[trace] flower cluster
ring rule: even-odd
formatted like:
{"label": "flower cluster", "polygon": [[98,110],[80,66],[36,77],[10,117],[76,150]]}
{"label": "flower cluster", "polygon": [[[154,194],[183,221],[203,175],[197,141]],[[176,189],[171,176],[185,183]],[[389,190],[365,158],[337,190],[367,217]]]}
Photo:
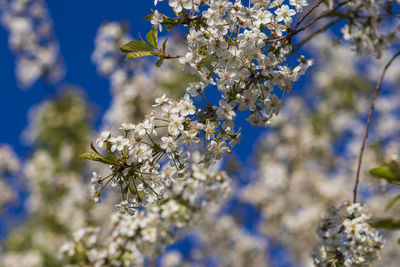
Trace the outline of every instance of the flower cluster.
{"label": "flower cluster", "polygon": [[367,266],[379,257],[381,249],[383,248],[383,241],[377,230],[373,229],[367,222],[371,217],[367,209],[358,203],[352,204],[346,201],[337,207],[333,206],[328,209],[321,222],[317,232],[321,240],[313,252],[314,262],[316,266]]}
{"label": "flower cluster", "polygon": [[0,263],[4,266],[10,266],[31,267],[38,267],[43,266],[43,262],[39,253],[37,252],[29,252],[27,253],[8,253],[4,255],[2,255],[2,260],[1,258]]}
{"label": "flower cluster", "polygon": [[20,162],[18,158],[15,153],[9,145],[0,144],[0,212],[4,206],[9,203],[16,198],[15,192],[12,187],[7,178],[8,175],[16,173],[20,168]]}
{"label": "flower cluster", "polygon": [[[232,131],[229,124],[222,123],[216,119],[215,109],[207,110],[206,113],[196,109],[189,95],[177,100],[170,99],[164,96],[156,99],[156,106],[160,106],[161,112],[157,115],[153,113],[149,114],[144,122],[136,124],[123,123],[120,128],[125,135],[112,136],[109,130],[103,131],[96,141],[98,147],[106,149],[107,155],[103,156],[92,146],[95,152],[83,154],[82,158],[100,161],[111,166],[111,174],[105,177],[99,177],[96,173],[92,180],[92,194],[97,201],[105,186],[109,184],[120,189],[123,200],[117,207],[123,213],[134,213],[134,209],[144,204],[157,202],[165,197],[165,185],[173,181],[186,179],[190,173],[192,160],[189,152],[182,149],[182,145],[189,147],[199,143],[201,137],[206,142],[207,148],[200,162],[207,166],[222,158],[222,154],[230,150],[227,145],[228,140],[230,146],[234,146],[238,139],[239,134]],[[213,113],[212,119],[208,118],[209,113]]]}
{"label": "flower cluster", "polygon": [[[169,1],[169,5],[176,13],[183,12],[184,16],[177,18],[183,24],[188,26],[188,33],[186,39],[189,51],[178,59],[185,71],[199,75],[201,81],[193,83],[186,89],[192,96],[196,96],[209,86],[215,85],[222,94],[222,98],[219,103],[220,112],[216,115],[221,119],[228,119],[232,121],[236,114],[237,109],[250,111],[249,121],[254,125],[262,126],[267,124],[272,116],[278,114],[283,102],[272,92],[275,86],[285,91],[289,91],[293,82],[303,75],[312,62],[300,56],[298,65],[292,68],[287,67],[285,63],[291,49],[291,45],[282,38],[283,32],[291,29],[292,17],[306,5],[308,1],[289,1],[289,6],[281,1],[253,1],[247,6],[238,1],[232,2],[228,0],[208,1],[189,1]],[[152,22],[156,27],[171,21],[158,13],[153,13]],[[200,12],[199,5],[207,6]]]}
{"label": "flower cluster", "polygon": [[[191,168],[189,152],[186,147],[203,141],[204,149],[202,162],[207,165],[211,165],[236,144],[241,135],[234,122],[237,110],[250,110],[248,121],[255,125],[266,125],[273,116],[278,114],[283,103],[273,91],[275,86],[287,91],[291,90],[291,84],[303,75],[312,62],[300,56],[298,65],[292,69],[285,65],[292,45],[283,37],[281,32],[289,29],[292,22],[291,18],[303,5],[307,5],[306,1],[289,1],[295,9],[276,1],[271,3],[257,1],[246,7],[238,1],[219,0],[221,1],[169,1],[170,5],[178,16],[173,22],[189,26],[189,32],[186,38],[189,51],[178,59],[185,71],[200,76],[200,81],[191,83],[184,98],[171,100],[165,96],[156,99],[156,106],[160,106],[162,113],[150,112],[142,123],[135,124],[123,123],[121,128],[126,135],[112,136],[110,131],[104,131],[96,142],[100,148],[104,146],[107,153],[105,157],[96,151],[93,157],[87,155],[83,158],[94,160],[99,156],[101,161],[112,166],[112,174],[103,178],[95,177],[92,193],[97,200],[103,188],[111,182],[122,190],[123,201],[117,208],[133,213],[133,209],[144,203],[158,201],[163,198],[163,185],[167,180],[185,177],[185,172]],[[207,99],[203,91],[208,86],[215,85],[222,94],[217,106],[213,106]],[[162,24],[171,19],[156,12],[149,16],[153,24],[157,21]],[[191,97],[201,96],[205,103],[196,110]],[[170,166],[160,171],[165,154],[170,159]],[[101,58],[107,53],[97,52],[95,58]],[[198,8],[200,4],[208,6],[201,12]],[[110,63],[110,71],[115,65]],[[115,41],[115,35],[110,39]],[[99,40],[104,38],[100,35]]]}
{"label": "flower cluster", "polygon": [[396,0],[358,0],[354,1],[350,1],[346,6],[346,10],[345,14],[348,18],[348,23],[342,28],[343,38],[350,41],[353,44],[357,51],[365,54],[374,53],[377,58],[381,56],[383,51],[391,45],[398,35],[398,26],[395,18],[396,16],[396,11],[399,7],[400,1]]}
{"label": "flower cluster", "polygon": [[1,144],[0,147],[0,175],[6,174],[15,172],[19,170],[21,164],[17,156],[13,150],[9,145]]}
{"label": "flower cluster", "polygon": [[[108,206],[102,205],[101,210],[97,210],[92,200],[88,197],[88,182],[82,173],[90,167],[83,161],[77,159],[76,155],[83,152],[87,145],[91,134],[89,119],[89,109],[81,93],[71,91],[69,86],[63,94],[48,100],[35,107],[31,113],[29,126],[25,133],[32,145],[32,151],[24,160],[20,172],[8,179],[10,186],[14,185],[16,196],[20,195],[22,186],[24,192],[30,192],[22,199],[17,199],[18,210],[24,207],[25,215],[20,227],[7,228],[15,222],[16,218],[9,213],[1,218],[2,224],[6,226],[7,235],[2,243],[4,249],[1,253],[0,266],[64,266],[57,257],[59,249],[71,232],[83,227],[93,220],[99,223],[109,219],[109,215],[113,209],[113,202]],[[8,156],[1,160],[1,164],[13,157]],[[0,191],[3,189],[0,184]],[[1,191],[0,199],[3,195]]]}
{"label": "flower cluster", "polygon": [[119,46],[128,41],[132,37],[127,33],[128,27],[120,22],[106,22],[101,25],[98,30],[95,40],[95,49],[92,55],[92,61],[96,64],[98,73],[105,76],[111,75],[112,76],[118,69],[129,69],[129,65],[133,63],[125,64],[123,68],[121,62],[123,59],[123,57],[119,50]]}
{"label": "flower cluster", "polygon": [[73,262],[77,258],[82,258],[82,253],[88,258],[88,263],[97,266],[118,266],[121,259],[125,266],[140,265],[144,262],[145,256],[152,258],[159,255],[165,247],[171,244],[179,235],[182,230],[197,223],[212,207],[225,200],[230,191],[229,180],[226,174],[215,169],[206,169],[196,165],[185,183],[169,183],[165,190],[169,197],[156,205],[149,204],[145,209],[140,209],[135,216],[124,215],[125,211],[128,215],[131,211],[129,203],[125,201],[118,205],[121,212],[112,214],[112,221],[111,232],[105,236],[106,229],[90,228],[78,230],[74,236],[74,241],[65,243],[61,251],[65,258]]}
{"label": "flower cluster", "polygon": [[[363,133],[360,129],[365,121],[365,111],[368,107],[369,95],[385,64],[392,55],[384,53],[380,61],[368,59],[358,55],[346,45],[335,45],[332,41],[332,35],[322,34],[312,39],[308,50],[314,55],[317,64],[324,67],[315,70],[310,78],[314,85],[310,88],[312,93],[289,98],[280,114],[271,124],[271,128],[257,143],[257,161],[258,167],[256,175],[247,186],[241,189],[241,200],[255,205],[264,219],[259,223],[259,230],[288,250],[294,262],[302,266],[312,266],[312,260],[309,256],[311,250],[318,242],[316,234],[307,230],[317,227],[323,212],[339,199],[349,199],[355,181],[348,178],[354,176],[356,159],[360,150],[360,143]],[[378,97],[374,113],[374,124],[369,133],[369,145],[365,152],[362,171],[363,175],[360,192],[369,192],[367,197],[363,198],[374,216],[388,216],[387,212],[382,215],[382,208],[395,192],[392,187],[383,186],[374,179],[368,179],[368,172],[371,166],[376,166],[382,159],[382,155],[400,154],[398,138],[393,134],[400,130],[400,93],[389,85],[395,85],[399,61],[394,63],[393,69],[389,69],[387,74],[385,94]],[[385,234],[385,246],[382,252],[382,259],[375,266],[395,266],[400,257],[396,256],[398,233]],[[338,142],[343,150],[338,154],[336,150]],[[399,210],[394,208],[392,213],[395,217]],[[358,68],[362,63],[365,67],[362,71]]]}
{"label": "flower cluster", "polygon": [[9,42],[10,49],[17,55],[16,70],[16,75],[22,88],[30,88],[37,80],[42,79],[52,84],[60,81],[63,77],[65,72],[63,62],[59,52],[59,46],[57,41],[52,32],[52,21],[43,0],[0,0],[0,16],[1,22],[10,33]]}
{"label": "flower cluster", "polygon": [[199,227],[201,231],[198,238],[202,243],[202,247],[197,253],[197,258],[205,260],[209,257],[213,257],[218,264],[218,266],[229,267],[239,267],[244,266],[261,267],[265,267],[269,266],[268,256],[266,252],[268,248],[268,242],[264,237],[256,235],[247,231],[237,222],[237,216],[230,214],[231,215],[225,214],[221,216],[210,213],[204,220]]}

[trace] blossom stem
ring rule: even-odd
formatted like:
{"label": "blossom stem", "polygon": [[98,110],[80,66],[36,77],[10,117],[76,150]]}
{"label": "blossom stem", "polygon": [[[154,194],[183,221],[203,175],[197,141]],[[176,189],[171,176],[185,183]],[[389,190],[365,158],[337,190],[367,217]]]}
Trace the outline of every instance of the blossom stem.
{"label": "blossom stem", "polygon": [[400,51],[398,51],[388,62],[385,66],[381,75],[378,81],[373,94],[366,122],[364,134],[360,151],[357,168],[356,174],[356,178],[354,187],[353,192],[353,202],[356,203],[357,201],[357,192],[360,178],[360,174],[363,155],[365,148],[370,124],[372,115],[375,105],[376,100],[380,91],[384,76],[387,70],[395,59],[400,55]]}
{"label": "blossom stem", "polygon": [[315,6],[308,11],[299,21],[295,26],[292,31],[290,31],[287,35],[271,40],[267,41],[270,43],[274,43],[278,41],[285,40],[289,40],[294,36],[299,33],[305,30],[313,24],[319,20],[329,15],[334,12],[341,7],[349,2],[350,2],[350,0],[346,0],[346,1],[340,3],[335,7],[331,9],[324,12],[320,15],[311,20],[308,24],[299,29],[297,29],[301,22],[305,19],[306,15],[310,14],[311,12],[309,11],[312,11],[321,3],[317,2]]}
{"label": "blossom stem", "polygon": [[202,98],[205,103],[206,103],[209,108],[213,108],[212,107],[211,103],[207,100],[202,90],[197,90],[197,91]]}
{"label": "blossom stem", "polygon": [[297,31],[296,30],[299,26],[304,20],[307,17],[318,7],[319,7],[319,5],[325,0],[320,0],[314,4],[299,20],[296,24],[293,29],[293,32]]}
{"label": "blossom stem", "polygon": [[343,19],[339,17],[331,21],[322,27],[318,29],[311,33],[298,44],[296,46],[294,49],[294,51],[298,51],[300,47],[301,47],[306,43],[308,42],[314,37],[320,33],[324,32],[325,31],[335,24],[340,20]]}
{"label": "blossom stem", "polygon": [[312,20],[305,26],[299,29],[292,32],[292,35],[294,35],[302,31],[303,31],[322,18],[329,15],[334,12],[341,7],[351,1],[349,0],[348,0],[341,3],[340,3],[334,8],[323,13]]}

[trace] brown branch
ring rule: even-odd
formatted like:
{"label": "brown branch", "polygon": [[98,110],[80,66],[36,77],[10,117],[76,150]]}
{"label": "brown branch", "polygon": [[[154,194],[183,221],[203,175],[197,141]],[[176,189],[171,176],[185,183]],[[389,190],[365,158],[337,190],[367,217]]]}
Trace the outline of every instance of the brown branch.
{"label": "brown branch", "polygon": [[357,193],[360,176],[361,167],[363,154],[366,144],[367,136],[368,138],[368,133],[372,115],[375,105],[376,100],[380,91],[382,82],[385,74],[387,70],[395,59],[400,55],[400,51],[399,51],[391,58],[385,66],[376,86],[371,102],[369,110],[367,119],[363,138],[359,156],[357,169],[356,174],[356,178],[354,187],[353,192],[353,202],[356,203],[357,201]]}
{"label": "brown branch", "polygon": [[332,9],[327,11],[316,17],[312,20],[305,26],[295,31],[293,31],[293,35],[298,33],[306,29],[313,24],[322,18],[328,15],[329,15],[337,10],[341,7],[351,1],[349,0],[347,0],[343,2],[338,4],[335,8]]}
{"label": "brown branch", "polygon": [[331,21],[324,26],[318,29],[311,33],[305,38],[301,41],[300,41],[298,45],[296,45],[295,50],[296,51],[306,43],[310,41],[313,37],[325,31],[335,24],[340,20],[343,19],[339,17]]}
{"label": "brown branch", "polygon": [[[307,12],[299,21],[295,26],[287,35],[271,40],[266,41],[269,43],[274,43],[278,41],[285,40],[289,40],[295,35],[303,31],[322,18],[329,15],[337,10],[341,7],[349,2],[350,2],[350,0],[346,0],[346,1],[339,3],[335,8],[328,10],[324,12],[320,15],[316,17],[312,20],[305,26],[299,29],[297,29],[301,22],[305,19],[306,15],[308,16],[311,12]],[[318,7],[320,3],[318,1],[316,5],[308,11],[312,11],[317,7]]]}
{"label": "brown branch", "polygon": [[312,13],[312,11],[316,9],[324,0],[319,0],[315,5],[310,8],[299,20],[296,24],[293,29],[293,31],[297,31],[296,30],[299,26],[304,20],[307,17]]}

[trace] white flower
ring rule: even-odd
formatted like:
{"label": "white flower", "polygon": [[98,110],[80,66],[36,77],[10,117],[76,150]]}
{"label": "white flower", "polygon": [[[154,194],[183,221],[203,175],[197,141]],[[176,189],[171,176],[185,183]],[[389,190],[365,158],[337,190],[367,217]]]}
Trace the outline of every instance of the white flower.
{"label": "white flower", "polygon": [[115,207],[119,213],[123,215],[125,214],[134,215],[136,212],[135,208],[133,204],[127,201],[121,201],[119,204],[115,205]]}
{"label": "white flower", "polygon": [[185,94],[184,98],[183,98],[180,100],[178,105],[180,109],[180,112],[181,116],[186,117],[190,115],[194,115],[196,110],[195,109],[195,105],[194,107],[193,102],[188,94]]}
{"label": "white flower", "polygon": [[293,17],[296,13],[296,11],[291,9],[290,9],[288,5],[282,5],[281,7],[274,11],[277,16],[276,19],[278,22],[283,21],[286,25],[290,25],[292,22],[292,15]]}
{"label": "white flower", "polygon": [[174,10],[174,11],[178,13],[182,11],[183,8],[189,10],[193,7],[192,2],[192,0],[170,0],[169,3],[169,4]]}
{"label": "white flower", "polygon": [[131,123],[122,123],[120,129],[123,130],[128,131],[133,130],[135,129],[135,125],[134,125]]}
{"label": "white flower", "polygon": [[177,145],[173,137],[162,137],[161,140],[163,142],[160,147],[165,150],[166,150],[167,153],[169,153],[173,151],[177,148]]}
{"label": "white flower", "polygon": [[212,156],[213,158],[217,159],[221,159],[223,153],[228,152],[229,150],[229,148],[227,147],[225,142],[220,142],[218,143],[213,140],[212,140],[208,146],[208,151]]}
{"label": "white flower", "polygon": [[298,12],[302,12],[303,10],[303,6],[308,6],[308,4],[307,0],[290,0],[289,3],[290,5],[295,6],[296,11]]}
{"label": "white flower", "polygon": [[200,138],[198,136],[198,132],[195,130],[191,130],[189,131],[183,131],[182,134],[181,142],[186,145],[191,145],[192,143],[196,143],[200,142]]}
{"label": "white flower", "polygon": [[209,140],[214,137],[216,126],[217,125],[213,122],[209,121],[208,120],[205,126],[205,129],[204,130],[206,134],[206,139]]}
{"label": "white flower", "polygon": [[236,116],[236,112],[234,110],[233,112],[232,106],[225,101],[224,100],[220,100],[219,102],[219,106],[216,112],[217,115],[219,119],[226,120],[234,120],[232,119]]}
{"label": "white flower", "polygon": [[101,132],[100,137],[99,135],[96,141],[97,145],[101,148],[103,147],[105,141],[106,142],[110,136],[110,130],[105,130]]}
{"label": "white flower", "polygon": [[111,152],[114,152],[115,150],[122,151],[129,143],[129,139],[123,137],[123,136],[119,136],[116,138],[112,137],[108,140],[110,141],[112,145],[111,148]]}
{"label": "white flower", "polygon": [[152,151],[150,147],[147,145],[145,144],[135,145],[134,147],[130,152],[131,155],[133,155],[134,160],[139,162],[143,162],[150,158],[151,158]]}
{"label": "white flower", "polygon": [[272,22],[273,20],[273,15],[271,12],[264,10],[258,10],[258,11],[255,17],[254,26],[258,28],[262,25],[266,25]]}
{"label": "white flower", "polygon": [[165,218],[168,217],[178,211],[179,211],[179,205],[173,200],[171,200],[167,202],[166,205],[163,205],[162,210],[161,217]]}
{"label": "white flower", "polygon": [[337,266],[341,265],[348,266],[362,266],[366,263],[370,264],[379,257],[381,249],[383,248],[383,240],[378,231],[371,227],[368,222],[370,218],[366,209],[359,203],[353,203],[345,202],[338,207],[330,207],[322,220],[317,232],[321,239],[320,242],[314,250],[313,254],[315,266],[327,266],[334,263]]}
{"label": "white flower", "polygon": [[181,124],[185,121],[184,117],[178,116],[180,115],[173,114],[171,117],[172,121],[170,122],[168,126],[168,130],[169,134],[173,136],[177,136],[184,128],[183,124]]}
{"label": "white flower", "polygon": [[97,185],[91,185],[90,188],[90,193],[93,199],[96,203],[100,202],[100,197],[101,191],[100,193],[99,186]]}
{"label": "white flower", "polygon": [[146,227],[142,232],[143,240],[146,241],[151,242],[155,242],[157,239],[157,232],[156,228],[152,227]]}
{"label": "white flower", "polygon": [[97,188],[98,187],[101,185],[103,180],[102,181],[102,177],[95,172],[92,173],[91,184]]}
{"label": "white flower", "polygon": [[163,17],[159,14],[158,10],[156,10],[153,15],[153,16],[151,20],[151,24],[156,25],[154,26],[158,27],[158,28],[161,33],[162,29],[162,24],[161,24],[163,21]]}
{"label": "white flower", "polygon": [[163,96],[155,99],[156,104],[153,105],[153,107],[154,107],[158,106],[163,105],[169,101],[169,98],[164,94]]}

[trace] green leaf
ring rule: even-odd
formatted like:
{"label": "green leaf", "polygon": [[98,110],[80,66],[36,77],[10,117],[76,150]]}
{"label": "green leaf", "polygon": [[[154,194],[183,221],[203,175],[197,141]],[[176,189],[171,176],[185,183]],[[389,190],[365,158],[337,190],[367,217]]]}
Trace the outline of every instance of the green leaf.
{"label": "green leaf", "polygon": [[109,142],[105,142],[104,145],[106,151],[110,154],[114,153],[111,151],[112,144]]}
{"label": "green leaf", "polygon": [[163,22],[161,24],[165,26],[166,30],[169,31],[175,27],[180,25],[181,23],[177,20],[173,19],[166,17],[168,18],[164,18]]}
{"label": "green leaf", "polygon": [[120,49],[122,53],[141,52],[154,52],[153,48],[148,44],[144,41],[140,40],[133,40],[135,41],[131,41],[121,47]]}
{"label": "green leaf", "polygon": [[146,35],[146,39],[150,45],[151,45],[155,48],[158,49],[158,28],[156,27],[152,27],[152,30]]}
{"label": "green leaf", "polygon": [[103,158],[108,162],[112,162],[113,164],[117,164],[117,163],[113,154],[111,154],[106,157]]}
{"label": "green leaf", "polygon": [[400,194],[398,194],[398,195],[390,199],[388,203],[386,204],[385,209],[387,211],[393,207],[400,199]]}
{"label": "green leaf", "polygon": [[[151,21],[153,19],[154,15],[154,13],[150,13],[152,14],[150,14],[143,18],[146,20]],[[151,11],[153,12],[153,10]]]}
{"label": "green leaf", "polygon": [[400,180],[400,177],[397,176],[389,166],[382,166],[380,167],[374,168],[369,171],[369,173],[373,176],[377,178],[382,178],[387,180],[392,181]]}
{"label": "green leaf", "polygon": [[90,145],[90,146],[93,151],[98,154],[101,155],[96,149],[92,141]]}
{"label": "green leaf", "polygon": [[205,67],[210,70],[212,66],[213,65],[211,65],[215,58],[214,56],[210,55],[207,56],[201,60],[198,64],[198,68],[201,69],[203,67]]}
{"label": "green leaf", "polygon": [[113,164],[116,162],[109,157],[111,156],[107,156],[107,158],[105,158],[102,156],[94,152],[88,152],[81,154],[79,157],[79,159],[90,160],[94,161],[98,161],[107,164]]}
{"label": "green leaf", "polygon": [[154,56],[155,54],[155,52],[145,51],[138,51],[136,52],[132,52],[128,53],[126,57],[125,56],[125,60],[128,60],[141,57],[150,56]]}
{"label": "green leaf", "polygon": [[166,49],[166,45],[168,38],[166,38],[163,43],[162,46],[162,50],[164,53]]}
{"label": "green leaf", "polygon": [[399,220],[392,218],[385,218],[381,219],[376,219],[369,222],[370,225],[376,228],[378,228],[386,230],[396,230],[400,229],[400,220]]}
{"label": "green leaf", "polygon": [[162,64],[164,60],[164,57],[160,57],[160,58],[156,63],[156,67],[160,67]]}

